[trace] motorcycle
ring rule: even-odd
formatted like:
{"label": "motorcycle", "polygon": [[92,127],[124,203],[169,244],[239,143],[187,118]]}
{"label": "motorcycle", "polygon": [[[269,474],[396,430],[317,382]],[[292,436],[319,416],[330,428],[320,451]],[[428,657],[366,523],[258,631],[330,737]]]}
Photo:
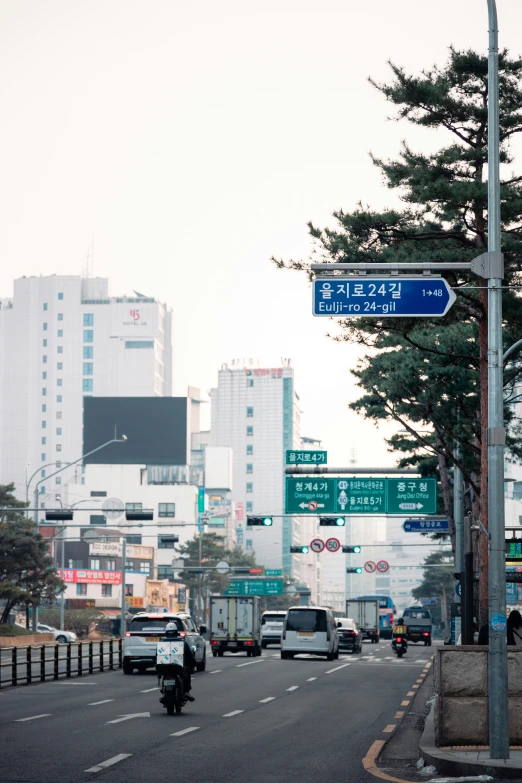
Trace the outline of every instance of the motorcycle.
{"label": "motorcycle", "polygon": [[157,664],[159,689],[162,695],[161,702],[166,709],[168,714],[181,713],[183,706],[188,702],[184,681],[184,671],[182,666],[175,664]]}
{"label": "motorcycle", "polygon": [[394,637],[392,641],[392,648],[400,659],[407,650],[407,642],[405,636],[399,636]]}

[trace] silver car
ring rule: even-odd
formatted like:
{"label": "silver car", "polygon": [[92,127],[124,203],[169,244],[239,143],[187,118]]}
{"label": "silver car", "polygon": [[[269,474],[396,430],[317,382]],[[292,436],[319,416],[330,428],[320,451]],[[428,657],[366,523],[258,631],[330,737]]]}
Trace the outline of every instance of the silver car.
{"label": "silver car", "polygon": [[177,625],[180,635],[185,637],[189,647],[193,650],[196,661],[196,670],[202,672],[206,667],[206,644],[201,634],[206,632],[206,627],[202,626],[198,629],[189,615],[184,613],[150,613],[140,612],[134,616],[125,635],[123,643],[123,674],[132,674],[135,668],[141,671],[154,667],[156,663],[156,645],[164,636],[167,623],[173,622]]}

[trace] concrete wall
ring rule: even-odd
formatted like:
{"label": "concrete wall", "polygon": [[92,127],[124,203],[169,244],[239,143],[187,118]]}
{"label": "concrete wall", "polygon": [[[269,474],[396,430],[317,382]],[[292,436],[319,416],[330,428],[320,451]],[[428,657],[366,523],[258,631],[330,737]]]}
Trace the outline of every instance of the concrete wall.
{"label": "concrete wall", "polygon": [[[438,697],[435,706],[435,729],[436,745],[441,746],[470,745],[487,745],[489,740],[488,703],[488,646],[458,646],[437,649],[435,663],[435,689]],[[522,744],[522,648],[508,647],[509,730],[511,744]]]}

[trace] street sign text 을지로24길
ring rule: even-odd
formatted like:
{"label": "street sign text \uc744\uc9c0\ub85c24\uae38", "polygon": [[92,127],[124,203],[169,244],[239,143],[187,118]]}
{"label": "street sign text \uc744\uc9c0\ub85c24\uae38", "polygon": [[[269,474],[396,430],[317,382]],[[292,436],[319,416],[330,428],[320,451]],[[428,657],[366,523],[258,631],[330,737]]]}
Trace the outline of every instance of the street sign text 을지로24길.
{"label": "street sign text \uc744\uc9c0\ub85c24\uae38", "polygon": [[321,277],[313,280],[313,315],[321,317],[423,317],[444,316],[456,300],[456,295],[445,279],[437,277],[399,277],[361,278],[360,276],[342,277]]}
{"label": "street sign text \uc744\uc9c0\ub85c24\uae38", "polygon": [[435,478],[402,479],[363,477],[341,479],[320,477],[307,478],[286,477],[285,514],[336,514],[357,515],[418,513],[427,514],[436,513],[437,490]]}

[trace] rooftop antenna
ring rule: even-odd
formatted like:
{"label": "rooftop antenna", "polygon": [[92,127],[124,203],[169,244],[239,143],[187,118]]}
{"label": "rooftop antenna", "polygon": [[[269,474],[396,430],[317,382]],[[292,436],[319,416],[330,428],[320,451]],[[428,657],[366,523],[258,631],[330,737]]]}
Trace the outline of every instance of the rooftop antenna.
{"label": "rooftop antenna", "polygon": [[351,455],[349,461],[350,464],[354,466],[358,464],[357,453],[355,447],[351,447]]}
{"label": "rooftop antenna", "polygon": [[90,245],[84,258],[84,263],[82,273],[82,277],[86,278],[93,277],[93,269],[94,247],[94,238],[92,237]]}

